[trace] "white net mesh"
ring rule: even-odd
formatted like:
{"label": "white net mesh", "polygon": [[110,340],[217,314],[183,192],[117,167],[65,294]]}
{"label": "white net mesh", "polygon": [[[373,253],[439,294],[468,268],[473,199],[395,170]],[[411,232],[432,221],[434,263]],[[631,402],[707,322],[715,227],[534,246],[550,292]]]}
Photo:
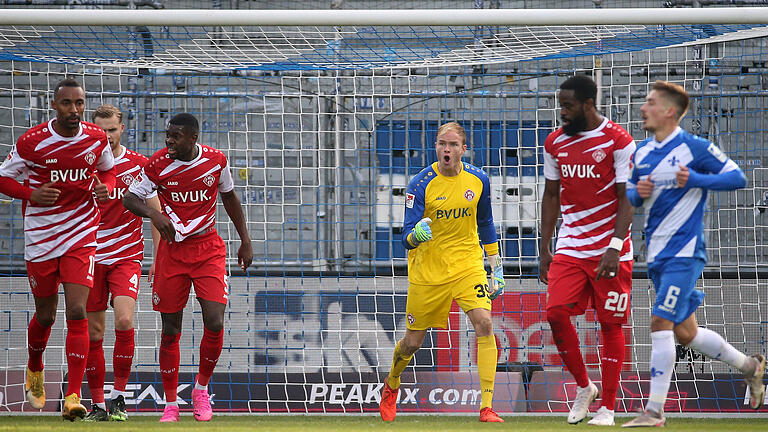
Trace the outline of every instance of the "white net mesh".
{"label": "white net mesh", "polygon": [[[650,84],[658,78],[681,83],[693,99],[684,127],[715,142],[748,173],[749,187],[737,193],[712,194],[706,227],[710,263],[700,285],[708,296],[697,314],[700,323],[722,334],[741,351],[765,353],[768,318],[768,286],[765,281],[767,188],[764,170],[766,127],[765,41],[759,28],[732,25],[491,27],[186,27],[3,27],[0,34],[0,155],[28,128],[47,119],[52,86],[63,77],[72,76],[85,83],[89,111],[106,102],[122,108],[127,123],[123,144],[148,155],[163,146],[165,122],[176,112],[191,112],[201,120],[201,142],[226,151],[254,243],[254,263],[247,275],[233,274],[223,354],[212,383],[216,410],[286,412],[375,412],[381,375],[389,369],[392,348],[405,329],[405,252],[400,241],[405,187],[409,178],[434,159],[432,147],[438,124],[456,119],[467,129],[470,147],[465,160],[483,168],[490,176],[492,204],[508,276],[507,294],[494,305],[494,326],[500,349],[500,370],[514,371],[497,377],[497,411],[563,411],[574,396],[574,382],[562,368],[544,316],[545,288],[535,280],[538,252],[543,140],[559,123],[556,89],[565,78],[579,72],[593,75],[600,83],[599,109],[638,139],[645,138],[639,111]],[[476,412],[474,334],[464,316],[454,306],[447,330],[433,330],[404,377],[404,412]],[[24,410],[22,373],[26,360],[26,325],[35,309],[24,274],[20,202],[8,200],[0,205],[0,266],[9,276],[0,288],[4,316],[0,370],[1,409]],[[667,411],[743,411],[744,385],[726,366],[682,352]],[[631,321],[625,330],[630,343],[617,410],[638,409],[647,394],[650,349],[648,311],[654,295],[644,275],[643,218],[637,214],[633,230],[637,268]],[[164,404],[157,363],[160,323],[151,306],[150,288],[143,284],[136,312],[137,346],[129,405],[133,409],[153,411]],[[196,368],[201,328],[197,303],[191,298],[182,339],[182,385],[188,385]],[[588,368],[599,383],[599,327],[592,313],[576,320]],[[49,382],[64,382],[64,320],[59,316],[44,358]],[[217,223],[233,265],[238,236],[222,209]],[[107,313],[106,359],[111,371],[112,311]],[[189,402],[189,385],[179,395]]]}

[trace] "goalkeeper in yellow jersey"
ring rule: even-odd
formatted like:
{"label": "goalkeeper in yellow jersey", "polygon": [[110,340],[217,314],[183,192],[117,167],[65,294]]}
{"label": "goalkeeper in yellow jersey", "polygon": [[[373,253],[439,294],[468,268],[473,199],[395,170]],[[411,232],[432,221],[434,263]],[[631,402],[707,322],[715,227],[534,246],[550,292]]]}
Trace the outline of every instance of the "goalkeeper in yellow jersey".
{"label": "goalkeeper in yellow jersey", "polygon": [[[446,328],[451,304],[454,299],[473,323],[477,339],[477,355],[482,394],[480,422],[504,422],[492,409],[492,401],[497,359],[496,341],[492,330],[491,301],[502,293],[505,284],[491,208],[489,179],[484,171],[460,160],[466,149],[466,132],[456,121],[442,125],[438,130],[435,146],[438,161],[424,169],[410,181],[407,189],[403,241],[408,253],[409,287],[407,301],[407,327],[405,335],[395,347],[391,369],[385,383],[379,410],[383,421],[393,421],[396,415],[396,406],[401,374],[423,342],[428,327]],[[493,275],[490,289],[483,263],[483,249],[487,253]]]}

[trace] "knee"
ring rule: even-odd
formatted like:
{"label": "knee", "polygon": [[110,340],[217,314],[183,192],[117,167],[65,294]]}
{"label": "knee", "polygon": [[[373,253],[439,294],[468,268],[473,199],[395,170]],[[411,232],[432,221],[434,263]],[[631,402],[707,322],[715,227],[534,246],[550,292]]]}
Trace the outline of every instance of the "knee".
{"label": "knee", "polygon": [[493,332],[492,320],[489,318],[484,318],[477,320],[474,324],[475,331],[477,336],[480,337],[491,335]]}
{"label": "knee", "polygon": [[54,309],[53,312],[45,311],[37,311],[35,315],[37,321],[41,326],[46,328],[50,327],[54,324],[56,315],[56,311]]}
{"label": "knee", "polygon": [[678,343],[682,345],[687,346],[692,342],[696,335],[696,331],[690,331],[687,329],[680,327],[674,329],[676,339],[677,339]]}
{"label": "knee", "polygon": [[400,342],[400,349],[402,353],[408,356],[413,355],[421,346],[423,342],[423,338],[418,338],[410,337],[412,338],[404,337]]}
{"label": "knee", "polygon": [[204,320],[204,327],[208,330],[215,333],[221,332],[223,329],[223,317],[213,317]]}
{"label": "knee", "polygon": [[220,322],[209,323],[205,324],[205,328],[211,332],[216,333],[220,333],[223,329],[223,323],[219,321]]}
{"label": "knee", "polygon": [[168,326],[164,325],[162,329],[162,334],[172,336],[174,336],[180,333],[180,329],[176,326]]}
{"label": "knee", "polygon": [[181,327],[174,322],[163,322],[162,325],[162,334],[171,336],[175,336],[181,332]]}
{"label": "knee", "polygon": [[559,306],[548,308],[546,312],[547,320],[552,328],[560,326],[566,323],[570,323],[570,314],[568,310],[563,307]]}
{"label": "knee", "polygon": [[84,304],[82,305],[67,305],[66,310],[66,316],[68,320],[81,320],[86,318],[86,308]]}
{"label": "knee", "polygon": [[115,329],[123,331],[124,330],[130,330],[133,326],[133,318],[130,314],[126,316],[115,316]]}
{"label": "knee", "polygon": [[94,322],[94,320],[89,320],[89,337],[90,341],[98,341],[103,339],[104,335],[104,328],[103,324]]}

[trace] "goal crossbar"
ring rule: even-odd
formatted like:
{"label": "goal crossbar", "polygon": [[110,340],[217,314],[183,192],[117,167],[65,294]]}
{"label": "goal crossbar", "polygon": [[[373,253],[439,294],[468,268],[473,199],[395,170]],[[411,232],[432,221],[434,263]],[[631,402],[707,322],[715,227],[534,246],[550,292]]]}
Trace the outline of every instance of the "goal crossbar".
{"label": "goal crossbar", "polygon": [[740,8],[623,8],[601,9],[464,9],[364,10],[165,10],[17,9],[0,10],[0,25],[104,25],[155,26],[271,26],[286,25],[349,26],[384,25],[401,26],[496,26],[519,25],[535,26],[556,25],[590,25],[635,24],[658,25],[693,24],[768,24],[768,8],[756,7]]}

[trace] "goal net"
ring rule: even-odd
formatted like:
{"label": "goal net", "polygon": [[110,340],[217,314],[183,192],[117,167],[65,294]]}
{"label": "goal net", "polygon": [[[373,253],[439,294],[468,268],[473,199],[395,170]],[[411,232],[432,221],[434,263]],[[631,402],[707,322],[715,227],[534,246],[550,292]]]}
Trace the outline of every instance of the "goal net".
{"label": "goal net", "polygon": [[[214,410],[228,412],[375,413],[395,343],[405,332],[406,253],[400,241],[407,179],[435,160],[433,144],[439,124],[455,119],[467,129],[469,149],[464,159],[489,173],[493,210],[507,277],[506,293],[493,304],[493,320],[500,353],[494,405],[499,413],[566,411],[575,394],[575,382],[563,369],[545,317],[546,287],[537,281],[544,138],[560,124],[556,91],[562,81],[576,73],[592,75],[599,84],[598,109],[641,141],[646,137],[639,110],[652,82],[659,79],[683,84],[693,100],[682,126],[718,144],[748,174],[749,186],[737,192],[711,193],[706,221],[709,263],[699,285],[707,294],[697,321],[724,336],[740,351],[765,353],[768,322],[768,285],[765,274],[768,249],[768,172],[761,162],[767,161],[768,103],[766,9],[748,7],[735,16],[732,9],[586,10],[377,11],[377,22],[365,11],[178,11],[157,11],[151,16],[134,11],[33,10],[19,16],[0,11],[0,157],[27,128],[51,118],[52,87],[65,76],[82,81],[88,97],[86,119],[99,104],[110,103],[122,109],[126,123],[123,144],[148,156],[163,146],[166,122],[177,112],[191,112],[201,120],[200,142],[226,152],[254,245],[254,263],[245,274],[236,269],[237,234],[222,208],[216,226],[229,248],[231,294],[226,316],[224,350],[211,384]],[[403,412],[476,413],[480,403],[473,327],[454,304],[447,329],[432,329],[404,375],[399,408]],[[4,198],[0,208],[0,396],[0,411],[32,411],[23,396],[27,325],[35,309],[25,274],[21,202]],[[739,412],[748,408],[740,373],[681,348],[665,412]],[[649,311],[655,295],[646,277],[642,213],[636,213],[633,226],[636,266],[630,323],[624,328],[628,343],[617,411],[635,411],[647,399],[650,350]],[[161,327],[159,315],[152,311],[151,288],[143,282],[135,312],[136,348],[127,401],[130,411],[156,411],[165,406],[157,358]],[[64,299],[60,293],[60,312],[44,356],[49,410],[57,410],[66,377]],[[202,329],[198,304],[190,297],[181,340],[180,404],[188,409]],[[600,385],[600,331],[593,311],[574,319],[591,377]],[[108,310],[105,343],[108,399],[111,387],[112,314]]]}

